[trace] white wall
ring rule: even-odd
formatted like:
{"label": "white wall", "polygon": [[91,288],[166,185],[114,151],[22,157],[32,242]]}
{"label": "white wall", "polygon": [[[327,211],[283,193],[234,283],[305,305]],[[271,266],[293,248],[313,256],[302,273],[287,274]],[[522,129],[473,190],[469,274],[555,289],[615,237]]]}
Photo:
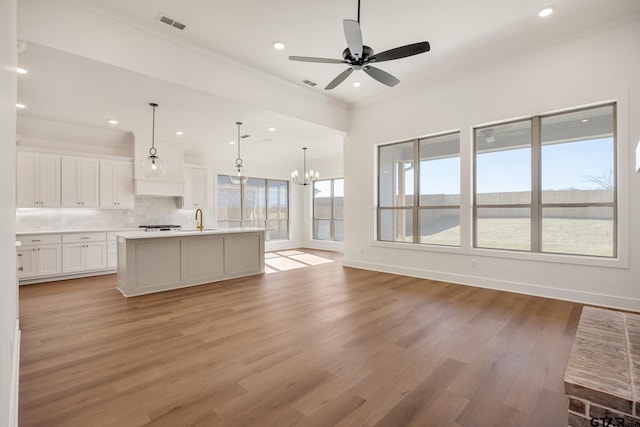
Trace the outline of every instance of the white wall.
{"label": "white wall", "polygon": [[[345,264],[358,267],[579,301],[640,311],[640,222],[640,174],[634,173],[633,149],[640,138],[640,48],[640,23],[637,18],[616,26],[547,46],[479,68],[466,71],[429,85],[399,89],[395,98],[358,106],[352,112],[349,136],[345,143]],[[471,158],[472,126],[595,103],[616,99],[618,106],[619,260],[581,260],[576,264],[561,262],[564,257],[539,254],[508,257],[496,255],[496,251],[471,249]],[[462,151],[462,244],[460,249],[443,250],[374,241],[375,215],[375,145],[457,129],[461,131]],[[477,267],[471,268],[471,259],[476,260]]]}
{"label": "white wall", "polygon": [[[15,111],[17,84],[15,71],[17,62],[16,43],[16,0],[0,1],[0,144],[0,269],[3,273],[0,282],[0,425],[17,425],[17,415],[14,410],[15,401],[12,401],[12,376],[16,372],[14,368],[17,362],[14,350],[17,346],[16,339],[18,309],[17,298],[14,212],[15,206],[15,138],[16,115]],[[13,399],[17,399],[17,395],[13,395]]]}

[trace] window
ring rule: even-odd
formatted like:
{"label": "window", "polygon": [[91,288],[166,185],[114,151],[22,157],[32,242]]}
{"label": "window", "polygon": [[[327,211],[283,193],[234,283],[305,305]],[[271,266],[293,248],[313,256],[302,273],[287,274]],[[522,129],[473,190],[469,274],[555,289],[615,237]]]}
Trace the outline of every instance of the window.
{"label": "window", "polygon": [[475,129],[475,158],[474,247],[483,248],[610,257],[616,257],[616,222],[615,111],[615,104],[563,113],[535,117],[526,120]]}
{"label": "window", "polygon": [[313,239],[322,240],[344,241],[344,179],[329,179],[323,180],[315,181],[313,185]]}
{"label": "window", "polygon": [[452,246],[460,246],[460,143],[459,132],[388,145],[380,146],[378,154],[379,163],[378,198],[378,240]]}
{"label": "window", "polygon": [[271,240],[279,240],[288,239],[288,181],[254,178],[248,178],[246,184],[236,185],[231,183],[229,176],[225,175],[218,175],[217,182],[217,206],[218,224],[222,227],[237,227],[242,226],[271,228],[269,235]]}

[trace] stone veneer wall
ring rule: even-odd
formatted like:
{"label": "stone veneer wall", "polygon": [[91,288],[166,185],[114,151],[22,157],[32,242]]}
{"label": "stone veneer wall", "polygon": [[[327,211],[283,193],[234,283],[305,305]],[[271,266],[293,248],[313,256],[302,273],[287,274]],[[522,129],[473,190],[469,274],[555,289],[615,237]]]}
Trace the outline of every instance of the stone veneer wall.
{"label": "stone veneer wall", "polygon": [[640,315],[590,307],[584,307],[565,374],[565,392],[568,396],[569,402],[568,425],[573,427],[592,426],[631,426],[640,427]]}
{"label": "stone veneer wall", "polygon": [[[183,210],[178,208],[179,199],[175,197],[135,197],[135,209],[115,209],[79,208],[16,208],[16,232],[28,232],[66,230],[109,229],[118,229],[135,228],[143,224],[174,224],[186,227],[196,227],[194,210]],[[209,209],[204,209],[204,223],[209,226],[213,225],[213,212]]]}

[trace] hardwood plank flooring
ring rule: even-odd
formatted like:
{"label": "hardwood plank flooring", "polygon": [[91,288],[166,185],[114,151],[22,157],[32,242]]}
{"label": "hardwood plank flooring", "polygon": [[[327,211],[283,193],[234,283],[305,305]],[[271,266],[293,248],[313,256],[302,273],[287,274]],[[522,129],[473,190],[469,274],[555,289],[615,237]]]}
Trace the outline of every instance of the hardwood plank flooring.
{"label": "hardwood plank flooring", "polygon": [[563,391],[563,375],[582,306],[567,302],[342,267],[340,254],[302,249],[271,264],[290,270],[127,299],[115,289],[115,275],[24,286],[20,288],[20,324],[22,328],[19,426],[295,426],[567,426],[567,403]]}

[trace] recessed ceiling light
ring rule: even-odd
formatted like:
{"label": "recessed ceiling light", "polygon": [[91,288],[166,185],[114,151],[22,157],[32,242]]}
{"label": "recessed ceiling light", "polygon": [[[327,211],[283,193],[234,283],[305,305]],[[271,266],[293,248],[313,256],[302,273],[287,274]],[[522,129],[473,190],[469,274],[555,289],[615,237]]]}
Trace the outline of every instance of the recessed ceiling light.
{"label": "recessed ceiling light", "polygon": [[285,46],[283,42],[279,41],[274,41],[273,43],[273,47],[277,50],[283,50]]}
{"label": "recessed ceiling light", "polygon": [[551,6],[546,6],[539,11],[538,14],[539,17],[545,17],[550,15],[554,12],[555,6],[549,5]]}
{"label": "recessed ceiling light", "polygon": [[227,142],[231,145],[233,145],[237,142],[231,140]]}
{"label": "recessed ceiling light", "polygon": [[17,73],[20,74],[26,74],[29,72],[25,69],[20,67],[17,67],[16,70]]}
{"label": "recessed ceiling light", "polygon": [[21,109],[27,108],[26,107],[26,105],[18,103],[16,104],[16,108]]}
{"label": "recessed ceiling light", "polygon": [[354,87],[360,87],[362,83],[359,81],[354,81],[353,84]]}
{"label": "recessed ceiling light", "polygon": [[276,128],[274,127],[270,127],[269,126],[268,131],[273,132],[277,131],[276,130]]}
{"label": "recessed ceiling light", "polygon": [[181,136],[185,133],[182,131],[175,131],[175,133],[177,136]]}
{"label": "recessed ceiling light", "polygon": [[588,122],[590,120],[588,119],[582,119],[581,122],[584,123]]}
{"label": "recessed ceiling light", "polygon": [[113,119],[109,119],[108,121],[107,119],[108,123],[109,123],[113,125],[118,124],[118,120]]}

